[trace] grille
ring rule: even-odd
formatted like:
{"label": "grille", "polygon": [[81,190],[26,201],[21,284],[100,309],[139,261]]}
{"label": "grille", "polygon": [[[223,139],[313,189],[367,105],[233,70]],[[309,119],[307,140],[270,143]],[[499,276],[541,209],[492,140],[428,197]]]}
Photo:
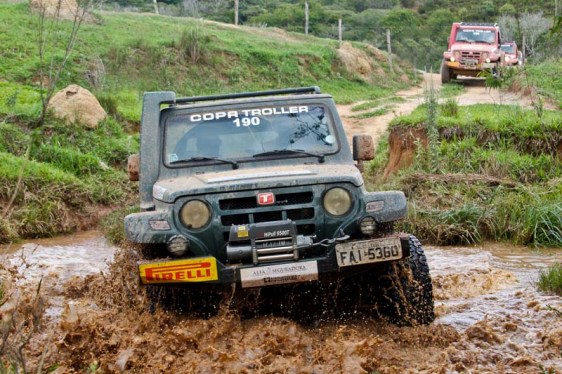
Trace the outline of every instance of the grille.
{"label": "grille", "polygon": [[282,191],[272,191],[276,197],[276,201],[275,205],[263,206],[258,205],[256,196],[253,192],[249,197],[247,192],[244,196],[236,196],[226,199],[219,200],[218,203],[220,210],[220,221],[223,227],[225,241],[228,241],[228,233],[232,225],[241,225],[254,223],[291,220],[297,224],[297,233],[300,235],[314,235],[316,229],[314,221],[316,213],[315,209],[312,205],[315,194],[313,190],[305,191],[300,190],[290,194],[290,189],[286,189]]}
{"label": "grille", "polygon": [[[238,210],[253,209],[261,207],[261,206],[257,204],[257,200],[256,196],[219,200],[219,206],[221,210],[231,211],[232,210]],[[310,191],[306,192],[286,194],[276,194],[276,202],[273,206],[283,206],[290,205],[311,203],[313,199],[313,193]]]}
{"label": "grille", "polygon": [[481,56],[481,52],[474,52],[462,51],[461,54],[461,63],[464,63],[468,61],[476,61],[476,62],[480,61]]}

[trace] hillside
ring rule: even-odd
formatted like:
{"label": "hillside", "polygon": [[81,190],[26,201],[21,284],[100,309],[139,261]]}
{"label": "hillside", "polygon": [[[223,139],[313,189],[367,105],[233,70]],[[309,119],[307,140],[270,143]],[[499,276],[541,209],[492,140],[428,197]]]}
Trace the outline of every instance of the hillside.
{"label": "hillside", "polygon": [[[371,44],[380,49],[387,49],[386,31],[390,29],[393,51],[419,68],[438,70],[452,22],[475,22],[498,23],[502,28],[504,37],[521,45],[525,37],[530,58],[540,61],[550,57],[559,57],[562,53],[562,33],[551,25],[561,21],[555,19],[556,1],[492,0],[481,1],[441,0],[372,0],[368,1],[346,0],[308,0],[309,10],[309,33],[315,36],[338,39],[338,20],[343,22],[343,40],[361,41]],[[290,31],[304,33],[305,17],[305,0],[248,0],[239,3],[239,24],[277,27]],[[160,12],[166,15],[200,17],[234,24],[233,3],[226,1],[207,1],[187,2],[179,0],[164,0],[159,2]],[[112,0],[105,6],[120,9],[153,12],[153,2],[148,0]],[[562,5],[558,3],[558,13],[560,16]]]}
{"label": "hillside", "polygon": [[[139,123],[143,91],[172,90],[183,96],[211,94],[310,85],[318,85],[340,102],[350,102],[362,99],[376,99],[413,83],[413,68],[396,60],[394,64],[394,75],[389,73],[386,54],[368,45],[344,43],[341,47],[334,41],[272,29],[241,27],[191,19],[141,14],[124,14],[104,13],[82,25],[77,42],[58,84],[58,90],[74,82],[93,92],[110,116],[95,130],[88,130],[76,125],[65,125],[51,116],[39,127],[37,121],[41,107],[39,82],[49,82],[49,62],[62,60],[66,41],[72,26],[71,21],[45,22],[44,36],[47,40],[43,65],[38,54],[39,17],[31,12],[26,4],[0,4],[0,46],[0,174],[0,242],[8,242],[24,237],[49,236],[91,226],[106,212],[135,200],[133,186],[125,180],[124,165],[127,156],[138,150],[138,136],[135,131]],[[48,69],[41,74],[41,66]]]}

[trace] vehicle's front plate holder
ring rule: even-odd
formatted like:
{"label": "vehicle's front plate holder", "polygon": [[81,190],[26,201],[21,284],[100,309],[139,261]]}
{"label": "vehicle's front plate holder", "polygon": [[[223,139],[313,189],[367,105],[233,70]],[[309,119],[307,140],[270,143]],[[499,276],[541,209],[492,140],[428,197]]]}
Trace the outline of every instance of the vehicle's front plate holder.
{"label": "vehicle's front plate holder", "polygon": [[241,284],[243,288],[257,287],[302,282],[318,280],[318,266],[316,261],[302,261],[283,264],[255,267],[240,269]]}
{"label": "vehicle's front plate holder", "polygon": [[400,238],[396,237],[384,238],[350,242],[337,244],[335,248],[336,250],[337,263],[341,267],[365,264],[379,262],[394,260],[402,258],[402,250]]}

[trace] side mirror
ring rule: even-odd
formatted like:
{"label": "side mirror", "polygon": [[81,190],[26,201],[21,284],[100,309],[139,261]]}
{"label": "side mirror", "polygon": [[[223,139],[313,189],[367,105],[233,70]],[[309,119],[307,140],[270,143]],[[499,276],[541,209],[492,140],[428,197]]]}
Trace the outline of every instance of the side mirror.
{"label": "side mirror", "polygon": [[352,139],[353,155],[353,159],[356,161],[368,161],[374,159],[374,145],[373,138],[369,135],[354,135]]}
{"label": "side mirror", "polygon": [[128,163],[127,161],[128,169],[128,176],[130,181],[138,181],[139,179],[139,170],[140,166],[139,161],[140,161],[139,156],[139,154],[133,154],[128,157]]}

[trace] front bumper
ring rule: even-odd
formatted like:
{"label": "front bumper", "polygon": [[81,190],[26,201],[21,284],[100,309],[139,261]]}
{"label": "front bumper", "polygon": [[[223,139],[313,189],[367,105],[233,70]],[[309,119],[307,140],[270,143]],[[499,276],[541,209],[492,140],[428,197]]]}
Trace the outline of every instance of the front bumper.
{"label": "front bumper", "polygon": [[[401,253],[399,258],[383,259],[367,263],[358,261],[341,267],[336,256],[335,244],[325,257],[309,258],[293,261],[281,261],[273,263],[257,264],[225,264],[212,257],[200,257],[139,264],[139,271],[142,283],[147,284],[170,284],[187,283],[200,286],[223,286],[237,284],[244,288],[258,287],[317,281],[332,281],[349,277],[368,270],[378,267],[387,262],[399,260],[410,257],[409,236],[393,236],[399,240]],[[344,241],[343,243],[365,242],[365,241]]]}

